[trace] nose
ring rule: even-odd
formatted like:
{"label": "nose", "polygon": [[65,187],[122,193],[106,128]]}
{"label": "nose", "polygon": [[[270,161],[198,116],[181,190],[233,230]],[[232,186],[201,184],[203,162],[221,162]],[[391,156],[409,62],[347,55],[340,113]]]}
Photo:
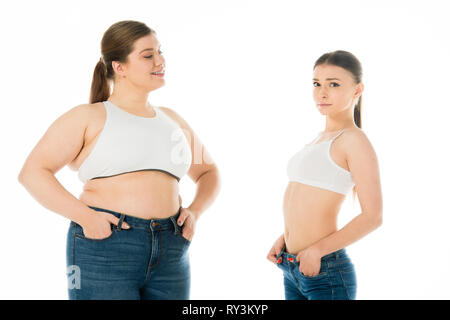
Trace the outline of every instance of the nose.
{"label": "nose", "polygon": [[159,54],[157,54],[155,55],[154,64],[157,66],[163,65],[165,64],[165,60],[163,56]]}
{"label": "nose", "polygon": [[327,88],[326,88],[323,86],[322,85],[319,89],[319,97],[322,98],[327,98],[328,94],[328,92]]}

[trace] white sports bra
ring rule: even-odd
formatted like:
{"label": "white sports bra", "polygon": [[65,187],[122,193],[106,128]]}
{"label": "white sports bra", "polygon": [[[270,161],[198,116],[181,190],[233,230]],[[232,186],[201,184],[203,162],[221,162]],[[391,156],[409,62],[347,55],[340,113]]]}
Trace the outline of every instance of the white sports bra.
{"label": "white sports bra", "polygon": [[353,187],[354,183],[350,172],[336,164],[331,158],[330,153],[331,144],[345,129],[340,132],[329,140],[313,144],[306,145],[289,160],[287,168],[287,173],[290,181],[292,181],[317,187],[346,195]]}
{"label": "white sports bra", "polygon": [[150,118],[136,116],[121,109],[109,101],[103,101],[106,111],[106,120],[95,146],[79,168],[78,175],[83,184],[91,179],[102,178],[142,170],[155,170],[167,173],[178,180],[189,170],[191,163],[191,152],[189,143],[178,124],[157,107],[153,107],[157,116]]}

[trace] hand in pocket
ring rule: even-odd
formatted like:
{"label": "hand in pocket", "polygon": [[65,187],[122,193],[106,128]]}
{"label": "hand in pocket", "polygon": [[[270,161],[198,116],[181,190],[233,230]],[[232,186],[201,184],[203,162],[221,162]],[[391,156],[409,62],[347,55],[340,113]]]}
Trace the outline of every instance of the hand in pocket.
{"label": "hand in pocket", "polygon": [[[91,239],[99,240],[108,238],[112,234],[111,225],[112,224],[117,226],[119,222],[119,218],[110,213],[99,211],[94,211],[89,217],[83,225],[81,226],[85,237]],[[131,227],[124,222],[122,224],[122,228],[127,229]]]}

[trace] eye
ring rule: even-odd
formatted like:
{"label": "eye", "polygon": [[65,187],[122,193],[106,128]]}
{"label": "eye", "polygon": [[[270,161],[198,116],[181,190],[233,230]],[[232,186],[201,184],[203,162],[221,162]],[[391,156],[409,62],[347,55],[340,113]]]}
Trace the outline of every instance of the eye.
{"label": "eye", "polygon": [[[154,56],[152,55],[148,56],[143,57],[145,58],[151,58]],[[160,50],[159,53],[160,54],[164,53]]]}
{"label": "eye", "polygon": [[321,85],[317,82],[313,82],[313,86],[316,87],[320,86]]}
{"label": "eye", "polygon": [[331,85],[329,86],[333,87],[337,87],[341,86],[337,83],[333,82],[329,84]]}

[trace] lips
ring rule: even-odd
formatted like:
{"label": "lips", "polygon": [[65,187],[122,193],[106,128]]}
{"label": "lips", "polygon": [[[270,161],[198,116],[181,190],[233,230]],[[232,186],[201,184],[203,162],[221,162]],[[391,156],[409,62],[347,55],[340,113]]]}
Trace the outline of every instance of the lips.
{"label": "lips", "polygon": [[150,73],[153,75],[159,76],[163,76],[165,74],[165,70],[163,69],[161,69],[161,70]]}
{"label": "lips", "polygon": [[331,104],[319,104],[320,107],[326,107],[331,106]]}

